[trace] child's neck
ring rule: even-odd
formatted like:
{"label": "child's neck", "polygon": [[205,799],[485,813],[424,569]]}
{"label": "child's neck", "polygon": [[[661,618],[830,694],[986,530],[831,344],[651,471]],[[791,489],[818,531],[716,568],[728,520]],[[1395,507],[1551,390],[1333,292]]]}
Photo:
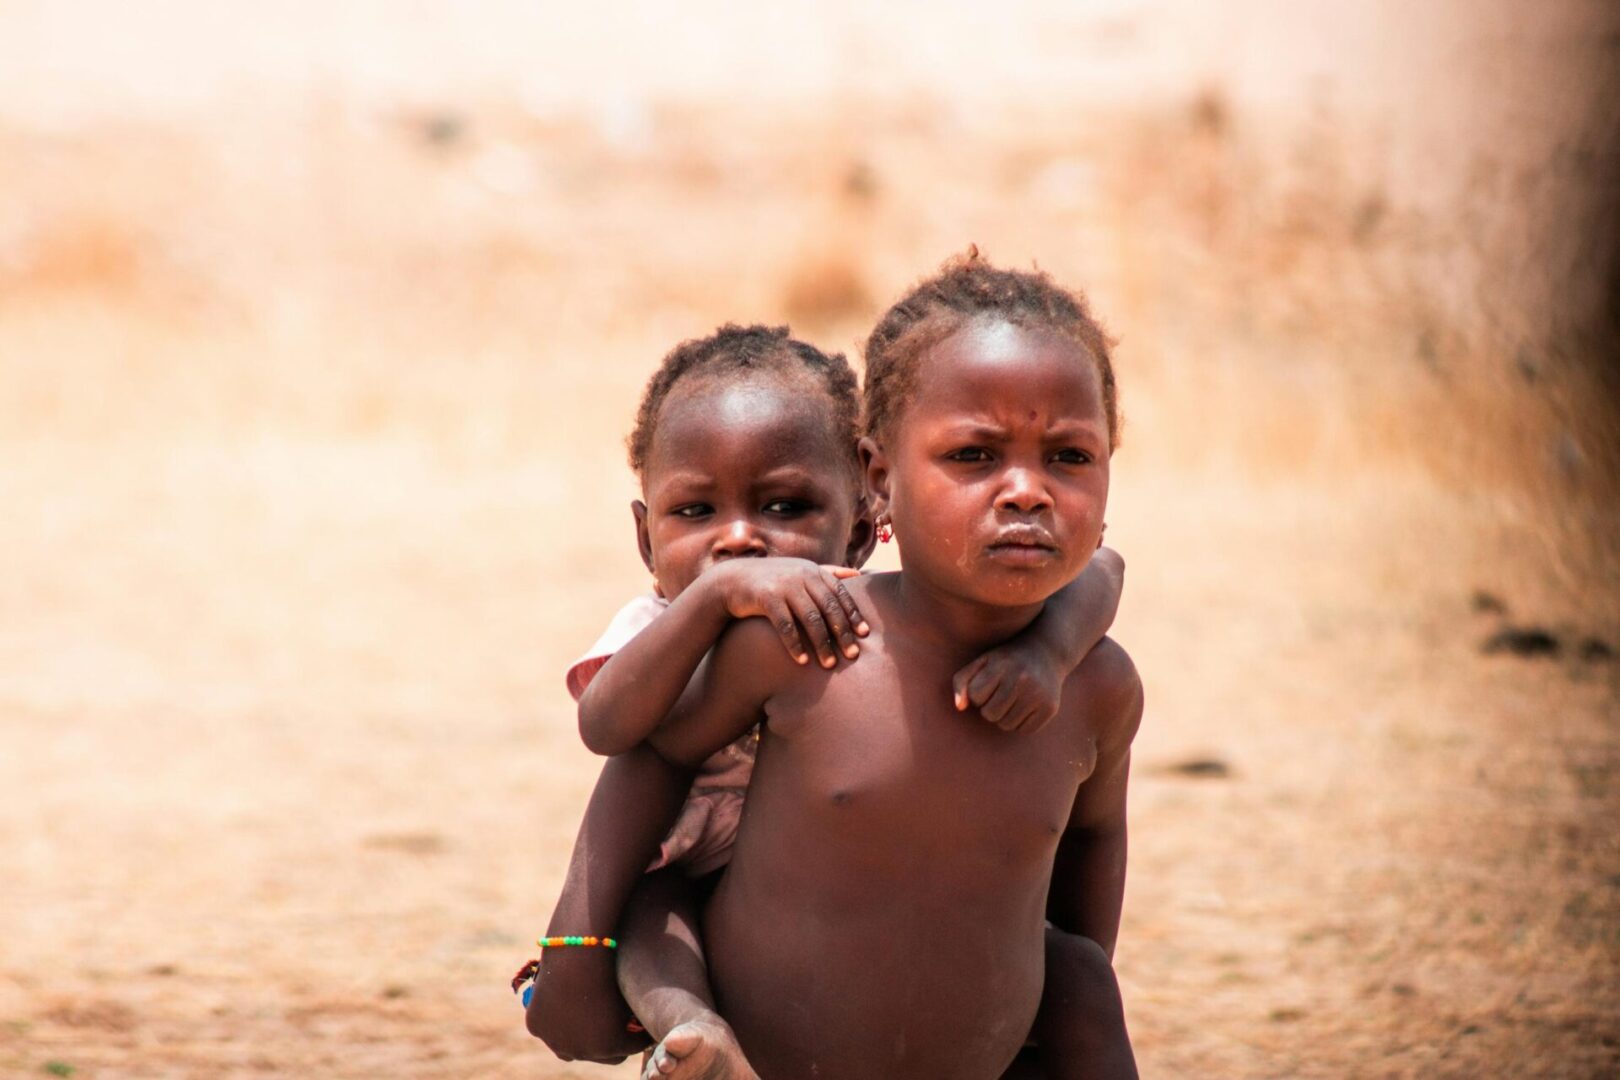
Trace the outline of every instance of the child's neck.
{"label": "child's neck", "polygon": [[907,618],[912,634],[935,641],[945,651],[958,651],[967,656],[976,656],[1017,636],[1037,618],[1045,606],[1045,600],[1025,605],[1009,606],[993,605],[945,593],[933,588],[916,576],[902,572],[896,575],[895,597],[897,605]]}

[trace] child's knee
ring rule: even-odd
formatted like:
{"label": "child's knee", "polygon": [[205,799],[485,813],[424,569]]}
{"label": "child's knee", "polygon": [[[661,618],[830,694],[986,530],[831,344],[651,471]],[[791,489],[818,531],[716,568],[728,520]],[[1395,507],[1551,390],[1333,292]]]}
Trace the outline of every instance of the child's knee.
{"label": "child's knee", "polygon": [[1046,985],[1034,1032],[1048,1076],[1078,1075],[1134,1080],[1138,1075],[1128,1033],[1118,981],[1106,952],[1092,939],[1048,929],[1046,940]]}
{"label": "child's knee", "polygon": [[1057,1027],[1064,1031],[1115,1025],[1123,1022],[1123,1006],[1116,976],[1108,956],[1097,943],[1086,937],[1050,930],[1046,938],[1046,979],[1043,1004],[1047,1011],[1063,1018]]}
{"label": "child's knee", "polygon": [[1080,989],[1096,989],[1107,988],[1117,994],[1117,983],[1111,961],[1102,947],[1088,937],[1050,929],[1046,936],[1047,982],[1056,980],[1064,985]]}

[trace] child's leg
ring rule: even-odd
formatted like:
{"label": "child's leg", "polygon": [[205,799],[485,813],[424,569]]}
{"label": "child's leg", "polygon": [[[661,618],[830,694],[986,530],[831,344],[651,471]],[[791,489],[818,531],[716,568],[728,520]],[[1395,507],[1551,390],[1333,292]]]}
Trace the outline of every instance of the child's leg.
{"label": "child's leg", "polygon": [[[677,815],[690,787],[691,773],[674,768],[645,746],[606,761],[581,824],[561,894],[546,935],[617,936],[627,902]],[[526,1017],[529,1031],[544,1041],[562,1059],[615,1063],[647,1046],[646,1036],[626,1031],[631,1015],[619,992],[613,950],[581,947],[545,950]]]}
{"label": "child's leg", "polygon": [[1049,927],[1046,932],[1046,973],[1042,999],[1031,1034],[1037,1045],[1033,1063],[1027,1051],[1008,1073],[1008,1077],[1044,1077],[1050,1080],[1134,1080],[1138,1074],[1125,1022],[1122,999],[1116,977],[1107,954],[1093,940]]}
{"label": "child's leg", "polygon": [[673,867],[647,876],[632,898],[624,920],[619,959],[619,981],[625,997],[658,1045],[646,1064],[643,1076],[709,1080],[755,1078],[728,1024],[716,1013],[700,933],[700,888]]}

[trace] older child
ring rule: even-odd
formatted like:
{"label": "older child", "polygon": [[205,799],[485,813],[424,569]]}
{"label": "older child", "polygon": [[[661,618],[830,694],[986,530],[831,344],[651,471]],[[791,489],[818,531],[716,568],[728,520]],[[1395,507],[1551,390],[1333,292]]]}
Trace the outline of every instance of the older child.
{"label": "older child", "polygon": [[[749,1060],[765,1078],[995,1078],[1013,1065],[1033,1028],[1047,1063],[1080,1074],[1134,1074],[1109,958],[1117,934],[1125,867],[1125,797],[1131,744],[1142,710],[1141,685],[1124,650],[1106,640],[1067,678],[1056,720],[1033,733],[1013,736],[963,716],[945,701],[954,669],[1026,631],[1093,556],[1101,534],[1117,426],[1113,376],[1105,338],[1081,302],[1040,275],[995,271],[974,253],[901,299],[873,332],[868,349],[867,426],[861,449],[874,510],[889,517],[902,550],[903,571],[846,583],[872,631],[859,663],[832,669],[793,663],[763,619],[732,624],[652,741],[673,762],[691,765],[763,721],[756,779],[729,866],[705,912],[704,933],[717,1000]],[[1042,1006],[1043,981],[1061,975],[1083,1007],[1065,1018]],[[1076,971],[1044,973],[1053,954],[1073,961]]]}
{"label": "older child", "polygon": [[[858,406],[853,375],[841,357],[829,357],[775,329],[729,327],[674,350],[650,383],[631,442],[631,457],[647,499],[633,504],[638,542],[659,594],[631,602],[569,676],[569,687],[580,699],[581,734],[595,751],[621,754],[609,762],[592,798],[550,934],[613,933],[633,888],[637,891],[620,957],[620,978],[643,1023],[664,1042],[661,1066],[745,1076],[747,1067],[729,1029],[713,1010],[696,929],[703,879],[728,861],[756,741],[751,731],[704,761],[684,806],[676,809],[691,774],[672,770],[637,744],[654,729],[719,634],[734,619],[764,614],[794,662],[808,666],[812,653],[824,668],[858,655],[865,620],[841,581],[870,554],[873,529],[863,510],[855,445]],[[1027,641],[990,652],[959,672],[953,690],[958,709],[978,705],[985,719],[1006,729],[1036,730],[1055,712],[1058,683],[1107,628],[1119,595],[1117,558],[1066,595],[1067,613]],[[624,1030],[628,1014],[613,988],[611,959],[597,948],[547,951],[529,1009],[530,1028],[563,1056],[611,1062],[645,1043]],[[651,878],[635,881],[656,850]]]}

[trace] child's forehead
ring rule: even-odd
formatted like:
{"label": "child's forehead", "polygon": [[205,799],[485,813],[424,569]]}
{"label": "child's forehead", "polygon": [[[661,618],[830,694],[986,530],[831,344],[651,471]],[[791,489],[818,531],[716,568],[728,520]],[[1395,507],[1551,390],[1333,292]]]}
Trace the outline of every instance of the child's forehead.
{"label": "child's forehead", "polygon": [[1002,318],[981,318],[969,322],[929,347],[921,365],[916,404],[921,405],[947,397],[990,402],[1013,398],[1028,398],[1032,404],[1052,405],[1054,397],[1102,406],[1100,365],[1087,348],[1073,337],[1049,327],[1025,325]]}
{"label": "child's forehead", "polygon": [[966,319],[935,341],[929,350],[931,362],[949,362],[1011,363],[1035,354],[1057,358],[1081,367],[1095,368],[1097,361],[1079,340],[1057,327],[989,312]]}
{"label": "child's forehead", "polygon": [[735,370],[723,372],[699,372],[690,374],[676,382],[670,389],[661,409],[661,420],[671,413],[695,409],[699,411],[722,411],[732,417],[743,417],[762,411],[787,412],[805,396],[805,380],[790,374],[773,370]]}
{"label": "child's forehead", "polygon": [[720,464],[733,472],[797,462],[820,468],[854,452],[846,445],[833,408],[824,393],[808,392],[801,381],[750,373],[742,377],[684,380],[671,390],[660,410],[648,456],[648,470],[661,470],[699,463]]}

